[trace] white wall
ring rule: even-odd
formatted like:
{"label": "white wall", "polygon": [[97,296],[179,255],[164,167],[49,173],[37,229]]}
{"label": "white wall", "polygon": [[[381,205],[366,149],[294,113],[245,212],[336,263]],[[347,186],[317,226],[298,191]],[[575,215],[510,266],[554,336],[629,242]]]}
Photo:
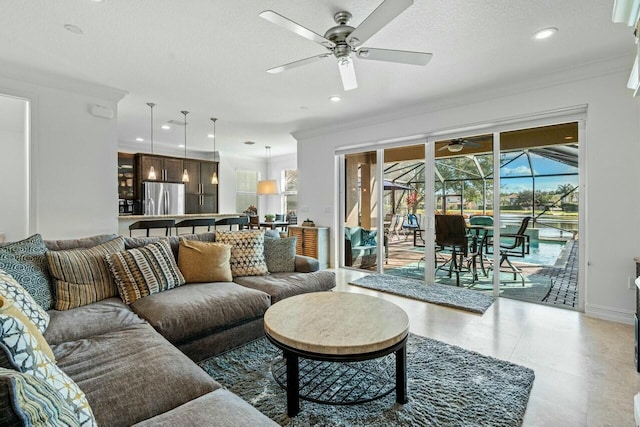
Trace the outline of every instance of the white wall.
{"label": "white wall", "polygon": [[[587,260],[590,265],[586,275],[586,289],[585,310],[588,315],[630,323],[635,306],[634,291],[628,288],[628,277],[635,277],[634,256],[640,256],[640,228],[635,224],[640,215],[640,102],[626,88],[628,69],[593,76],[582,74],[582,80],[555,83],[549,86],[500,97],[487,95],[482,101],[458,102],[459,106],[387,119],[360,125],[351,124],[340,129],[303,132],[294,135],[298,141],[299,199],[301,215],[313,218],[318,225],[333,226],[334,218],[334,150],[338,147],[369,143],[412,135],[427,134],[437,131],[514,117],[531,115],[542,112],[586,104],[588,108],[586,125],[586,154],[586,165],[587,183],[582,200],[586,203],[586,229],[581,231],[580,239],[586,239]],[[329,177],[325,181],[318,177]]]}
{"label": "white wall", "polygon": [[0,233],[4,233],[6,240],[11,241],[22,239],[28,234],[28,195],[27,152],[26,135],[27,127],[26,123],[28,103],[24,100],[0,95],[0,140],[0,194],[3,208],[0,217]]}
{"label": "white wall", "polygon": [[[41,233],[45,239],[54,239],[87,236],[92,234],[117,232],[117,101],[125,95],[123,91],[16,67],[3,62],[0,66],[0,93],[26,98],[31,100],[31,152],[30,213],[31,217],[29,233]],[[114,111],[114,119],[105,119],[89,115],[90,105],[104,105]],[[9,183],[3,182],[0,192],[0,199],[4,200]]]}

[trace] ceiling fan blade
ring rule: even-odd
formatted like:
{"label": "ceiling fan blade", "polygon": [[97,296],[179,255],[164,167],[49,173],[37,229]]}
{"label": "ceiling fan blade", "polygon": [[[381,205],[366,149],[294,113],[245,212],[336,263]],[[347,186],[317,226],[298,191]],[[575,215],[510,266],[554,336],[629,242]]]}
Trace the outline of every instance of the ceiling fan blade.
{"label": "ceiling fan blade", "polygon": [[447,150],[449,146],[449,144],[447,144],[441,147],[437,150],[435,151],[439,151],[437,152]]}
{"label": "ceiling fan blade", "polygon": [[474,148],[480,147],[480,145],[479,143],[468,140],[464,140],[462,143],[464,146]]}
{"label": "ceiling fan blade", "polygon": [[266,70],[269,73],[275,74],[294,68],[315,62],[319,61],[330,56],[330,53],[326,53],[296,61]]}
{"label": "ceiling fan blade", "polygon": [[350,57],[348,57],[339,59],[338,66],[342,81],[344,90],[347,91],[358,88],[357,81],[354,67],[353,62]]}
{"label": "ceiling fan blade", "polygon": [[352,47],[356,47],[361,45],[415,2],[412,0],[385,0],[346,38],[346,42]]}
{"label": "ceiling fan blade", "polygon": [[366,48],[364,47],[357,50],[357,57],[361,59],[383,61],[423,66],[429,62],[433,55],[429,53],[406,51],[383,49]]}
{"label": "ceiling fan blade", "polygon": [[335,43],[312,31],[281,15],[271,10],[265,10],[259,14],[259,16],[294,33],[328,48],[332,48],[336,46]]}

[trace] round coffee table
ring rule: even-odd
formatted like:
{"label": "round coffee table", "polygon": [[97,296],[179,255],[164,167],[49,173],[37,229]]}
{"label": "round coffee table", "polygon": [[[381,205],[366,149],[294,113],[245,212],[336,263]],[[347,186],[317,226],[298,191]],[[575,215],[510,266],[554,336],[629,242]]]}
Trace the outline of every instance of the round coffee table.
{"label": "round coffee table", "polygon": [[300,395],[299,358],[324,361],[343,362],[352,362],[379,358],[391,353],[395,353],[396,369],[396,402],[407,403],[406,369],[406,345],[409,329],[409,320],[407,315],[400,307],[383,299],[366,295],[346,292],[316,292],[291,297],[278,302],[267,310],[264,317],[264,325],[267,338],[283,351],[286,367],[287,414],[292,417],[298,414]]}

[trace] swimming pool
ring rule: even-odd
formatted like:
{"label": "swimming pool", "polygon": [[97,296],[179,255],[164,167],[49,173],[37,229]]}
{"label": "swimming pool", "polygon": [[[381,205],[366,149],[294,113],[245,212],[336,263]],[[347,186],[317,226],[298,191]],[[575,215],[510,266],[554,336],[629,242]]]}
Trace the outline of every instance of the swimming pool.
{"label": "swimming pool", "polygon": [[540,240],[532,240],[530,243],[530,253],[526,254],[524,258],[513,257],[511,258],[512,262],[522,262],[535,265],[554,266],[556,263],[566,245],[566,241]]}

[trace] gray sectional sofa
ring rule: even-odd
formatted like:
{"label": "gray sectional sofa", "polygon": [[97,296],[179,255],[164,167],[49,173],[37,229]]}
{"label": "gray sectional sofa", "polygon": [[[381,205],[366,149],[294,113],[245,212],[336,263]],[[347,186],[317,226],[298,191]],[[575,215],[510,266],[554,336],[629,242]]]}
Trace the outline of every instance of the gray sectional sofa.
{"label": "gray sectional sofa", "polygon": [[[333,271],[318,271],[317,260],[296,255],[296,272],[275,273],[264,276],[236,277],[233,282],[190,283],[142,298],[129,305],[124,304],[120,298],[114,297],[66,311],[49,310],[50,322],[44,336],[52,349],[59,367],[76,382],[86,396],[99,426],[267,426],[276,424],[249,404],[226,390],[199,367],[197,362],[248,342],[264,335],[262,317],[270,305],[284,298],[305,292],[328,291],[336,285]],[[49,251],[92,246],[116,237],[104,235],[86,239],[45,242]],[[141,247],[160,238],[125,238],[125,248]],[[213,232],[181,237],[194,240],[215,241]],[[172,236],[170,242],[177,260],[178,238]]]}

